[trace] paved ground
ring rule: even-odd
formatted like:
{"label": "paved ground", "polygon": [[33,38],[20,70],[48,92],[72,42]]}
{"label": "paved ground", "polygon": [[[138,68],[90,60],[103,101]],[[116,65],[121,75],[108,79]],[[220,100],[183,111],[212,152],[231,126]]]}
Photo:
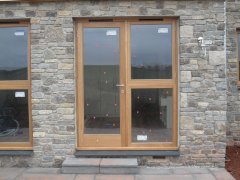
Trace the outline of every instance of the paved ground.
{"label": "paved ground", "polygon": [[221,168],[213,168],[181,167],[177,168],[171,167],[173,168],[155,167],[150,168],[148,167],[141,167],[138,174],[134,175],[122,175],[124,174],[117,175],[95,174],[96,175],[90,174],[61,174],[60,169],[56,168],[0,168],[0,180],[235,180],[225,169]]}

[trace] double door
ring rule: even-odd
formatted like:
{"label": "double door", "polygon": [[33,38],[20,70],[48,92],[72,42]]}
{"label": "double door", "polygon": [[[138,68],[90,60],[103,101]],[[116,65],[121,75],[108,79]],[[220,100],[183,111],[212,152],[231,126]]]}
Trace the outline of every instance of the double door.
{"label": "double door", "polygon": [[176,48],[176,21],[171,19],[162,21],[154,20],[137,20],[133,19],[129,20],[124,19],[116,20],[109,19],[105,20],[99,20],[85,19],[77,22],[77,90],[78,146],[79,149],[122,150],[132,150],[136,149],[140,150],[159,149],[177,149],[177,79]]}

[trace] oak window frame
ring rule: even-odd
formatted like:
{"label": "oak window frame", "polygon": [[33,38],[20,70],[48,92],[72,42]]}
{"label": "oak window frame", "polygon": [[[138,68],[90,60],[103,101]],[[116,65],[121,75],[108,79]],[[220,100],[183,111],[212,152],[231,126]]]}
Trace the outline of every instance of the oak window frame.
{"label": "oak window frame", "polygon": [[236,42],[237,40],[236,45],[236,49],[237,55],[236,53],[237,61],[237,85],[239,89],[240,87],[240,28],[237,28],[236,35]]}
{"label": "oak window frame", "polygon": [[[16,21],[18,20],[9,21],[5,21],[5,20],[0,23],[0,28],[22,27],[24,27],[28,29],[27,34],[27,42],[28,40],[27,47],[27,56],[28,54],[27,61],[28,59],[27,66],[27,79],[25,80],[0,80],[0,90],[26,90],[28,93],[28,141],[22,142],[0,142],[0,150],[32,150],[33,148],[33,141],[32,120],[32,112],[31,93],[32,95],[31,86],[31,43],[30,22],[27,20],[22,20]],[[9,49],[10,54],[13,49]]]}

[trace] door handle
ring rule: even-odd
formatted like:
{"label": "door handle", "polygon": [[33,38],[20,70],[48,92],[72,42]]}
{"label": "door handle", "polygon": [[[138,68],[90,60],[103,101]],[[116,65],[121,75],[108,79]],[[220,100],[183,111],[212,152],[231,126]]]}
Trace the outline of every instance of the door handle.
{"label": "door handle", "polygon": [[116,84],[117,87],[124,87],[126,85],[122,84]]}

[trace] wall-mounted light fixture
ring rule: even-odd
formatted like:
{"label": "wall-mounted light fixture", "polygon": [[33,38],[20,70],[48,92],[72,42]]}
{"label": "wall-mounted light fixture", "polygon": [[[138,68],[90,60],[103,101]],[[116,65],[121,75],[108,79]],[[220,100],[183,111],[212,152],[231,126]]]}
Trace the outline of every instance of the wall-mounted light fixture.
{"label": "wall-mounted light fixture", "polygon": [[204,40],[204,38],[203,37],[199,37],[198,39],[198,43],[202,50],[204,50],[205,57],[207,53],[206,51],[206,47],[212,44],[212,41],[210,40]]}

